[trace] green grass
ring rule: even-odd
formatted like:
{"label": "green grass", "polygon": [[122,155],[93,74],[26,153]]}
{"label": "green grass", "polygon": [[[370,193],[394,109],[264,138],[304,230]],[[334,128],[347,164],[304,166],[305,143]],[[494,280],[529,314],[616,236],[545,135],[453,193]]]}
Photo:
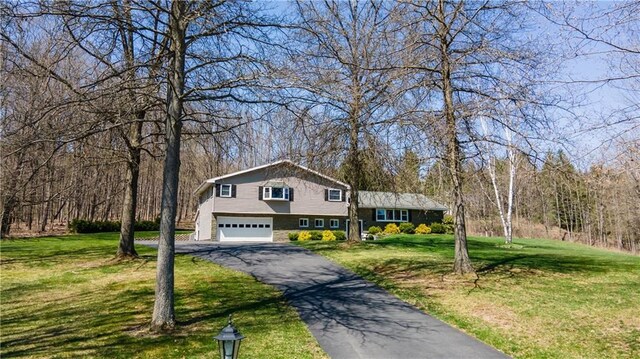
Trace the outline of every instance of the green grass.
{"label": "green grass", "polygon": [[379,284],[402,299],[447,322],[510,355],[519,358],[640,358],[640,257],[568,243],[548,240],[515,240],[512,246],[506,247],[500,238],[469,238],[469,252],[479,277],[451,275],[454,243],[450,235],[398,235],[387,239],[354,245],[332,242],[308,242],[300,244],[341,264],[368,279]]}
{"label": "green grass", "polygon": [[18,240],[5,240],[0,243],[1,292],[0,357],[45,357],[180,358],[217,357],[217,348],[212,339],[225,324],[228,314],[233,313],[235,324],[245,336],[240,351],[242,358],[322,358],[326,356],[294,310],[284,303],[279,292],[272,287],[258,283],[252,277],[188,256],[177,256],[175,264],[177,330],[169,335],[153,335],[147,330],[154,302],[155,250],[137,245],[141,260],[117,262],[113,259],[117,245],[117,233],[110,233]]}

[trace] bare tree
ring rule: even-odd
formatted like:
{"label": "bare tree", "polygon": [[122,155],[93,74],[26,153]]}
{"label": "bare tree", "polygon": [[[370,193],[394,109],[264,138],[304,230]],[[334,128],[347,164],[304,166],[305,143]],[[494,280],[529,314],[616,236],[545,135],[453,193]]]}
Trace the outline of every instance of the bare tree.
{"label": "bare tree", "polygon": [[296,30],[292,35],[295,51],[290,59],[293,67],[288,70],[293,78],[294,96],[300,103],[298,113],[309,114],[304,119],[313,121],[307,123],[310,127],[322,129],[323,152],[344,153],[344,170],[346,182],[351,186],[349,202],[349,241],[359,241],[358,210],[358,193],[364,171],[362,151],[368,141],[366,137],[375,138],[377,130],[392,117],[389,110],[394,86],[394,71],[389,54],[398,43],[394,41],[389,18],[390,11],[385,3],[378,1],[353,2],[331,1],[321,2],[297,1]]}

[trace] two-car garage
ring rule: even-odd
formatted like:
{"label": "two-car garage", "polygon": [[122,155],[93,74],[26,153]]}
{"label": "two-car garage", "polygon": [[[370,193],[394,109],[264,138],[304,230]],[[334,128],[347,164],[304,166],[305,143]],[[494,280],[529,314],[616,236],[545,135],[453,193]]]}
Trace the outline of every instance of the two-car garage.
{"label": "two-car garage", "polygon": [[222,242],[240,241],[245,242],[273,242],[273,217],[217,217],[217,229],[216,238]]}

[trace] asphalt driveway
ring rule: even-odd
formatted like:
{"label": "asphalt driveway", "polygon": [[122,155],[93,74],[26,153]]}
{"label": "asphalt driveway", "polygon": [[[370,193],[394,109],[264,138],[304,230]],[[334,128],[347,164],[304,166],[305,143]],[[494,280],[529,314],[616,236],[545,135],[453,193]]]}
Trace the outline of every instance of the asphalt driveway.
{"label": "asphalt driveway", "polygon": [[285,297],[300,315],[327,354],[333,358],[386,358],[507,358],[504,354],[428,315],[342,267],[305,249],[290,244],[270,243],[219,243],[177,242],[176,249],[177,253],[189,254],[250,274],[260,281],[277,287],[283,292]]}

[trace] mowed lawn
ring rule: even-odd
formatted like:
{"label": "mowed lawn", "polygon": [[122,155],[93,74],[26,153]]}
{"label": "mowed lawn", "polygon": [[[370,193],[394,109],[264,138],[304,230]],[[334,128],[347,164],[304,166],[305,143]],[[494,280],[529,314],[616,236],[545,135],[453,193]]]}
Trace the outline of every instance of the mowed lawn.
{"label": "mowed lawn", "polygon": [[454,243],[451,235],[400,235],[386,239],[353,245],[331,242],[305,242],[300,244],[332,259],[368,279],[379,284],[404,300],[512,356],[519,358],[640,358],[640,257],[550,240],[515,240],[513,246],[506,248],[500,238],[469,238],[469,252],[479,277],[459,277],[451,274]]}
{"label": "mowed lawn", "polygon": [[0,357],[40,357],[171,358],[214,358],[220,356],[212,338],[225,325],[228,314],[233,313],[235,324],[246,337],[241,346],[241,358],[322,358],[326,356],[294,310],[285,304],[277,290],[257,282],[250,276],[187,256],[177,256],[175,265],[177,330],[172,335],[152,335],[147,328],[153,310],[156,250],[137,245],[141,260],[117,262],[112,259],[117,247],[117,234],[96,234],[19,240],[3,240],[0,245],[1,292]]}

